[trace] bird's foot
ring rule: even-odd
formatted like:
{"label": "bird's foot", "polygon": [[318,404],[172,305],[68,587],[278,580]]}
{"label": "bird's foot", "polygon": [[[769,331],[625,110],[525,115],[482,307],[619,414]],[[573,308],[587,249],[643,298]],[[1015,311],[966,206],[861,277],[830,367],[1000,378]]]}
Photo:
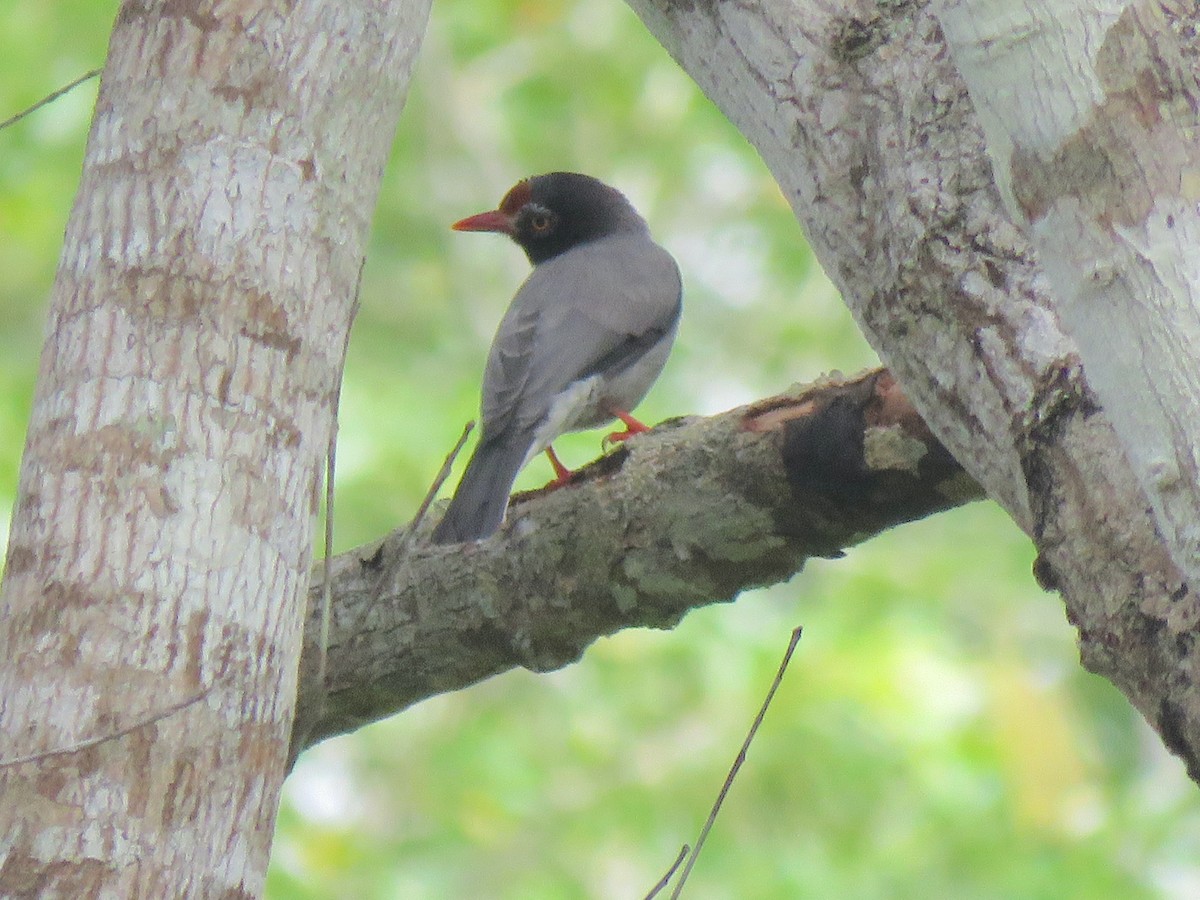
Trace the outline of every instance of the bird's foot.
{"label": "bird's foot", "polygon": [[650,431],[649,427],[624,411],[613,409],[611,413],[624,424],[626,430],[609,433],[602,441],[602,447],[606,448],[611,444],[624,442],[634,435]]}
{"label": "bird's foot", "polygon": [[545,451],[555,473],[555,478],[548,483],[542,490],[553,490],[561,487],[569,483],[573,480],[575,473],[562,464],[553,450],[552,446],[548,446]]}

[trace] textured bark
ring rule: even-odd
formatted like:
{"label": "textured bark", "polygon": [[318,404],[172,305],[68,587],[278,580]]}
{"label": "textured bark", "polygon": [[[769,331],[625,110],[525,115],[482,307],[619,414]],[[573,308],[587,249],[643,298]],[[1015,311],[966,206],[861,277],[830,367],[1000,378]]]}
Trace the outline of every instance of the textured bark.
{"label": "textured bark", "polygon": [[252,896],[261,892],[288,743],[311,553],[310,534],[370,214],[428,7],[424,4],[126,4],[120,10],[53,295],[0,602],[0,895],[70,897]]}
{"label": "textured bark", "polygon": [[742,589],[787,580],[812,556],[833,556],[885,529],[981,497],[982,492],[932,435],[887,373],[875,372],[845,383],[829,381],[707,419],[674,421],[636,439],[578,474],[570,487],[517,497],[499,536],[478,544],[439,546],[408,542],[404,533],[336,557],[330,570],[335,598],[326,702],[315,679],[320,630],[320,576],[313,579],[293,752],[442,692],[454,690],[515,666],[543,672],[572,663],[597,638],[629,626],[671,627],[693,607],[733,599]]}
{"label": "textured bark", "polygon": [[1083,4],[1069,0],[1019,7],[987,0],[952,0],[939,12],[943,28],[981,116],[996,177],[1008,210],[1029,234],[1052,286],[1060,319],[1078,346],[1091,383],[1114,427],[1175,561],[1193,582],[1200,581],[1200,296],[1200,267],[1190,260],[1200,239],[1200,114],[1200,86],[1195,73],[1197,11],[1194,4],[1160,0]]}
{"label": "textured bark", "polygon": [[795,210],[823,266],[838,285],[869,339],[944,445],[1038,543],[1042,582],[1059,588],[1079,633],[1083,662],[1116,683],[1200,779],[1200,655],[1195,638],[1200,609],[1149,517],[1145,498],[1107,418],[1089,389],[1072,339],[1064,331],[1034,252],[1006,211],[994,182],[980,124],[929,3],[858,0],[819,4],[629,0],[651,30],[762,154]]}

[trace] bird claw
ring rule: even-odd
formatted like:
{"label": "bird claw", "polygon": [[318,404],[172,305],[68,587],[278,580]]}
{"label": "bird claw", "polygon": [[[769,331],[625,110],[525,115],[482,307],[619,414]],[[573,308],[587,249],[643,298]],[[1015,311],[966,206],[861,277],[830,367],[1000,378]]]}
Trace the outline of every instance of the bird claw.
{"label": "bird claw", "polygon": [[610,409],[611,414],[622,422],[626,428],[622,431],[611,432],[602,439],[602,449],[607,451],[612,444],[622,443],[637,434],[648,432],[650,428],[623,410]]}
{"label": "bird claw", "polygon": [[631,437],[640,432],[633,430],[624,430],[626,431],[613,432],[606,435],[601,441],[602,450],[606,452],[611,449],[614,445],[623,443]]}

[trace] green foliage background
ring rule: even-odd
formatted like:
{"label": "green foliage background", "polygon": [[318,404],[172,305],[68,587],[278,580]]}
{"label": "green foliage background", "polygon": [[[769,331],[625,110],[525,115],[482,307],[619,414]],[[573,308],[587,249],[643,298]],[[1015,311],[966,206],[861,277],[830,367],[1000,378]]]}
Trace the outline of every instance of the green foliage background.
{"label": "green foliage background", "polygon": [[[1200,896],[1200,809],[1195,788],[1112,686],[1081,671],[1060,601],[1033,585],[1031,545],[995,506],[980,503],[882,536],[838,561],[817,561],[790,583],[694,613],[672,632],[631,631],[597,643],[579,664],[545,677],[516,671],[320,746],[303,757],[285,791],[268,890],[269,898],[642,897],[699,830],[796,623],[807,627],[799,651],[689,885],[688,896],[723,898],[1135,898]],[[684,268],[687,302],[677,352],[640,412],[646,420],[723,409],[835,368],[853,371],[874,361],[757,156],[617,0],[440,0],[436,8],[382,192],[346,375],[338,479],[338,550],[370,540],[407,519],[465,420],[475,415],[479,375],[493,328],[527,267],[519,251],[500,238],[448,233],[451,220],[492,206],[519,176],[560,168],[590,172],[625,189]],[[93,82],[0,135],[0,507],[11,507],[49,288],[77,177],[95,89]],[[91,0],[0,0],[0,119],[100,63],[116,4]],[[599,450],[597,433],[563,442],[564,459],[585,462]],[[536,461],[520,484],[533,487],[550,474]]]}

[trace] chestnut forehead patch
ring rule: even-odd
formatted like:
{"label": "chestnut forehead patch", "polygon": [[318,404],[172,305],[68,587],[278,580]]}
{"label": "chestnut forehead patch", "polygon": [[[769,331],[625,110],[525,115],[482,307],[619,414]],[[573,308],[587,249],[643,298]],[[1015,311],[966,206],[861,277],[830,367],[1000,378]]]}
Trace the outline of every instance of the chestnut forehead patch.
{"label": "chestnut forehead patch", "polygon": [[519,182],[509,190],[499,205],[499,211],[512,217],[531,200],[532,194],[530,182],[526,179]]}

